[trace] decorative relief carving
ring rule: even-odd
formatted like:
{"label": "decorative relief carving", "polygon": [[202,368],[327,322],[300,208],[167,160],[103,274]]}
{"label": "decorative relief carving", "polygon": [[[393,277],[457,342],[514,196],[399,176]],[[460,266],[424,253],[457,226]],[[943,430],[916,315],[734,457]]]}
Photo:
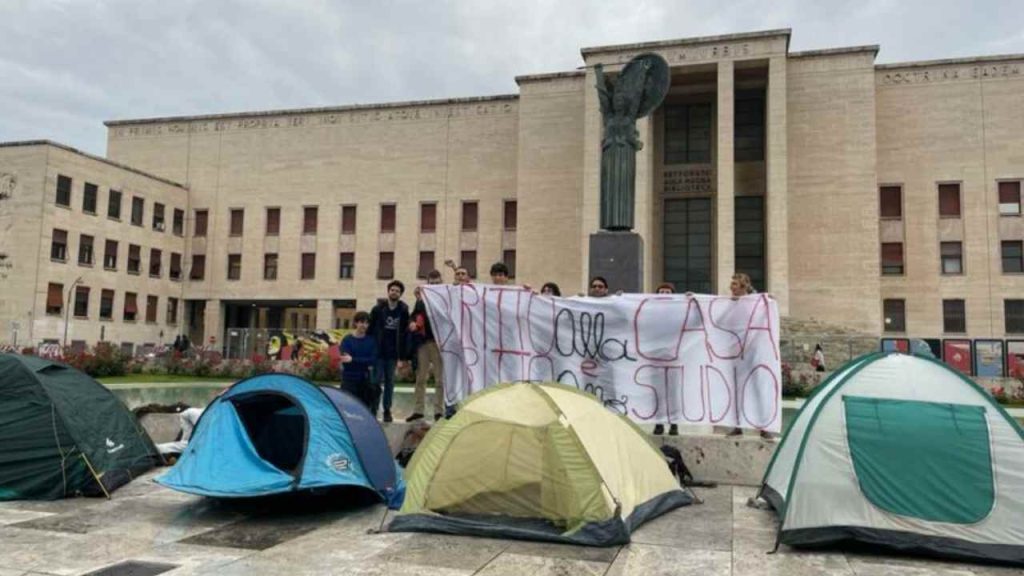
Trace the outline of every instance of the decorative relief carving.
{"label": "decorative relief carving", "polygon": [[16,174],[3,172],[0,172],[0,201],[12,199],[16,189],[18,180]]}
{"label": "decorative relief carving", "polygon": [[919,69],[909,68],[904,70],[892,69],[881,70],[881,85],[899,85],[938,83],[962,81],[972,81],[1021,77],[1024,66],[1020,62],[979,65]]}
{"label": "decorative relief carving", "polygon": [[702,166],[666,167],[663,173],[663,189],[665,195],[682,195],[711,194],[714,189],[715,175],[713,167],[709,165]]}

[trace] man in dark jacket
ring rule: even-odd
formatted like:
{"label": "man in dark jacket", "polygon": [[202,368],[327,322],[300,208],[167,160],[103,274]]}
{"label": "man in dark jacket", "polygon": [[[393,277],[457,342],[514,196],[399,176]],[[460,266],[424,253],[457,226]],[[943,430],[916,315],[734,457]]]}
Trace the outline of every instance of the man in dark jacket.
{"label": "man in dark jacket", "polygon": [[[408,306],[401,300],[405,287],[400,280],[393,280],[387,284],[388,295],[386,299],[380,301],[370,312],[370,333],[375,339],[377,343],[378,358],[375,374],[382,389],[383,403],[383,422],[393,422],[391,411],[394,389],[394,378],[397,365],[408,360],[407,343],[407,333],[410,317]],[[375,405],[373,412],[377,413]]]}

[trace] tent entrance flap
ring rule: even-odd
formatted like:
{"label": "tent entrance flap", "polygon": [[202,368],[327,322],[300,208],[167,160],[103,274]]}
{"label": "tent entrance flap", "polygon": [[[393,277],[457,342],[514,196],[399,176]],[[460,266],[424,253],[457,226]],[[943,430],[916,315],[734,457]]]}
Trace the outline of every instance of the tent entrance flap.
{"label": "tent entrance flap", "polygon": [[277,393],[259,393],[242,395],[230,399],[259,457],[281,470],[293,475],[299,473],[304,457],[308,435],[308,420],[305,413],[297,403],[286,395]]}

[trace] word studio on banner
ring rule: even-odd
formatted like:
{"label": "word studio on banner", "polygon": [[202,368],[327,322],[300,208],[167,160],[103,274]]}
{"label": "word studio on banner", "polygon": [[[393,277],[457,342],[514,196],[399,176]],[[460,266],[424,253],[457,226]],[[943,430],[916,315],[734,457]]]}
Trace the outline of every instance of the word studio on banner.
{"label": "word studio on banner", "polygon": [[776,302],[769,295],[757,294],[736,298],[707,295],[664,295],[630,294],[601,298],[563,298],[544,296],[519,287],[482,285],[424,285],[423,296],[442,357],[447,404],[453,404],[479,390],[502,382],[558,382],[598,396],[605,406],[640,423],[713,424],[779,432],[781,426],[781,366],[779,350],[779,319]]}

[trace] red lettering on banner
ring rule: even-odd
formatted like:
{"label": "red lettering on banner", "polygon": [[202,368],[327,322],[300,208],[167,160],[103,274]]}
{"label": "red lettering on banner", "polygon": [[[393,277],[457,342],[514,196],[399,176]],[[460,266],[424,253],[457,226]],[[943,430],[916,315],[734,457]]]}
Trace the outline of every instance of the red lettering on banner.
{"label": "red lettering on banner", "polygon": [[[748,320],[743,342],[742,350],[745,351],[751,336],[751,331],[766,332],[769,338],[769,344],[777,360],[780,358],[771,326],[771,307],[769,302],[767,296],[762,294],[758,297],[757,301],[751,310],[751,314]],[[763,307],[763,313],[761,319],[764,319],[764,324],[754,324],[757,312]]]}
{"label": "red lettering on banner", "polygon": [[[771,425],[776,419],[778,415],[779,381],[777,376],[772,368],[765,364],[757,364],[747,375],[745,379],[741,390],[739,394],[739,398],[741,402],[738,409],[744,420],[753,427],[759,429],[764,429]],[[752,377],[757,373],[762,370],[767,372],[771,379],[771,384],[773,388],[771,395],[772,403],[770,411],[769,409],[770,418],[765,423],[758,423],[751,421],[747,414],[747,408],[746,397],[747,391],[753,386],[748,386]],[[754,385],[760,385],[761,380],[755,380]]]}
{"label": "red lettering on banner", "polygon": [[[705,396],[708,402],[708,415],[710,422],[714,424],[723,421],[729,413],[733,405],[732,399],[733,393],[733,386],[731,386],[726,377],[717,367],[708,365],[704,367],[705,380],[704,385],[707,390]],[[712,381],[712,372],[717,374],[720,383],[725,392],[724,396],[727,400],[725,407],[720,412],[716,417],[714,407],[714,396],[711,391]]]}
{"label": "red lettering on banner", "polygon": [[660,403],[658,389],[653,385],[640,381],[639,377],[641,373],[646,369],[663,371],[668,369],[654,366],[641,366],[634,372],[634,383],[643,388],[650,390],[654,400],[654,408],[650,414],[644,415],[636,411],[636,408],[630,409],[633,415],[642,420],[649,420],[655,417],[659,413]]}
{"label": "red lettering on banner", "polygon": [[[544,298],[531,293],[529,296],[529,302],[527,308],[527,313],[529,330],[528,335],[531,346],[535,353],[542,356],[549,356],[555,346],[555,332],[554,327],[556,315],[554,301],[548,298]],[[537,300],[550,305],[550,316],[551,338],[546,349],[542,350],[538,349],[537,343],[534,337],[534,331],[533,327],[540,322],[533,322],[533,305]]]}
{"label": "red lettering on banner", "polygon": [[587,376],[594,377],[598,377],[598,374],[595,372],[598,366],[597,362],[591,359],[585,359],[580,365],[580,369],[581,373]]}
{"label": "red lettering on banner", "polygon": [[716,322],[716,318],[714,314],[714,305],[723,300],[732,303],[732,299],[727,297],[717,297],[712,299],[708,307],[708,315],[712,326],[716,329],[726,333],[735,338],[736,344],[738,350],[734,355],[724,356],[720,354],[711,345],[711,352],[718,358],[724,360],[730,360],[740,358],[744,350],[744,341],[739,334],[725,327],[720,326]]}
{"label": "red lettering on banner", "polygon": [[[687,298],[687,306],[681,329],[679,331],[675,346],[671,356],[658,356],[653,353],[645,353],[643,347],[641,336],[641,325],[640,320],[643,309],[650,302],[667,301],[671,302],[677,299],[670,297],[656,297],[644,299],[637,308],[634,317],[633,327],[638,355],[647,360],[665,362],[676,362],[679,358],[679,354],[685,335],[689,332],[698,332],[702,334],[704,339],[704,348],[709,362],[713,362],[711,351],[704,319],[703,313],[697,300],[693,298]],[[696,311],[695,319],[700,319],[699,327],[690,328],[690,320],[694,310]],[[657,321],[666,322],[668,318],[658,315]]]}

